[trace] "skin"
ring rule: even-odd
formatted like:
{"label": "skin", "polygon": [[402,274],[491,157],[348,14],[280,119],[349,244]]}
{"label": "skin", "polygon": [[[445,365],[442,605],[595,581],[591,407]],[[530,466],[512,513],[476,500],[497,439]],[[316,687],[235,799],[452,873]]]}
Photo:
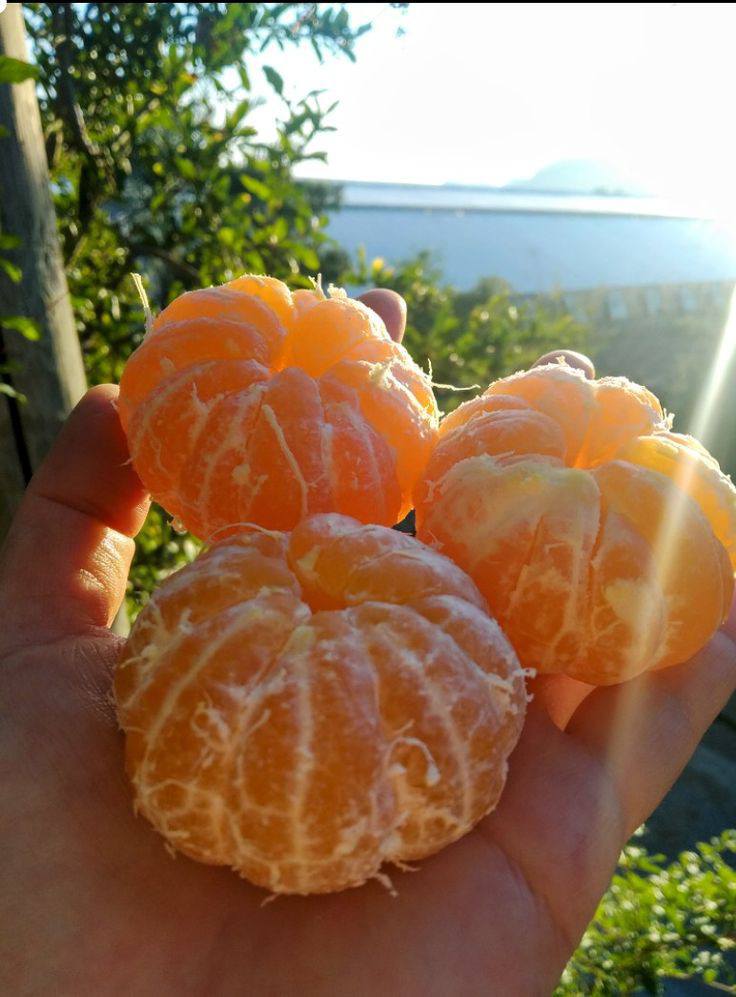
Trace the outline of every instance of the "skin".
{"label": "skin", "polygon": [[29,486],[0,560],[0,925],[0,990],[15,994],[296,994],[507,995],[550,994],[607,886],[621,847],[672,785],[705,731],[736,686],[736,615],[692,662],[599,691],[559,677],[535,682],[535,695],[500,806],[475,831],[410,872],[390,871],[396,897],[377,882],[341,894],[309,898],[281,898],[263,907],[264,894],[227,871],[172,857],[146,822],[134,816],[123,770],[123,744],[109,700],[111,672],[123,642],[107,630],[122,598],[135,536],[145,517],[148,499],[130,466],[115,407],[116,387],[92,388],[72,414],[52,452]]}
{"label": "skin", "polygon": [[559,350],[546,353],[539,358],[532,366],[536,367],[546,365],[551,363],[562,362],[569,366],[580,370],[585,374],[586,378],[591,379],[595,378],[595,370],[592,361],[585,355],[575,351],[563,350]]}
{"label": "skin", "polygon": [[406,325],[407,308],[405,300],[393,290],[376,288],[368,291],[361,296],[360,300],[379,315],[383,320],[389,333],[394,340],[400,343],[403,338]]}

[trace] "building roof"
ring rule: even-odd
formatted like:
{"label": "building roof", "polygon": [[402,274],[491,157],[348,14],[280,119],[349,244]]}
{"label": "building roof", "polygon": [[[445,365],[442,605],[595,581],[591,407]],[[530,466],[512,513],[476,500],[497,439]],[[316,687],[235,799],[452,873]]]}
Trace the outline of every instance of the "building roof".
{"label": "building roof", "polygon": [[736,233],[694,211],[650,198],[552,193],[514,189],[345,182],[342,186],[342,207],[330,217],[328,232],[351,254],[363,247],[369,259],[381,257],[391,264],[429,250],[449,282],[461,288],[472,287],[481,277],[493,276],[504,278],[520,293],[697,282],[736,281]]}
{"label": "building roof", "polygon": [[495,187],[449,184],[435,186],[420,184],[355,181],[337,181],[336,185],[341,187],[343,204],[347,207],[395,207],[420,209],[435,208],[474,210],[601,214],[617,214],[665,217],[703,217],[695,207],[654,197],[613,194],[542,190],[515,185],[511,187]]}

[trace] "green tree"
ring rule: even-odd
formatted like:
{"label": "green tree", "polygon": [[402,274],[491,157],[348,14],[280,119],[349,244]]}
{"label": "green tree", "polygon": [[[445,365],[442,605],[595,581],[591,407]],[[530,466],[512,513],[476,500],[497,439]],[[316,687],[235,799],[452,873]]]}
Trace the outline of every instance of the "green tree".
{"label": "green tree", "polygon": [[136,268],[148,275],[153,306],[159,307],[183,290],[226,279],[244,271],[266,272],[302,281],[319,266],[316,251],[324,240],[324,201],[317,215],[310,188],[297,184],[291,175],[295,164],[321,156],[312,141],[328,129],[326,109],[315,92],[292,104],[283,96],[284,82],[272,66],[257,65],[284,105],[275,141],[263,143],[249,121],[254,106],[252,66],[268,48],[310,43],[319,57],[342,52],[352,57],[355,40],[368,26],[353,27],[344,5],[324,8],[311,4],[104,4],[28,4],[27,22],[39,71],[40,101],[69,281],[91,381],[117,377],[127,355],[142,336],[141,312],[127,277]]}
{"label": "green tree", "polygon": [[[314,142],[329,129],[330,104],[316,91],[294,101],[286,98],[284,80],[268,62],[268,51],[309,44],[318,59],[342,55],[354,59],[355,42],[370,25],[354,24],[347,5],[236,3],[25,4],[27,26],[38,71],[39,98],[68,280],[90,382],[118,381],[124,362],[143,336],[143,315],[128,274],[133,270],[144,273],[155,310],[185,290],[226,280],[243,272],[266,272],[303,286],[319,268],[319,250],[326,244],[325,213],[335,194],[322,185],[296,183],[292,173],[297,164],[323,155]],[[140,538],[130,586],[134,596],[151,590],[157,579],[192,555],[192,541],[176,535],[160,510],[154,510]],[[274,139],[264,142],[251,123],[258,88],[272,89],[282,108]]]}

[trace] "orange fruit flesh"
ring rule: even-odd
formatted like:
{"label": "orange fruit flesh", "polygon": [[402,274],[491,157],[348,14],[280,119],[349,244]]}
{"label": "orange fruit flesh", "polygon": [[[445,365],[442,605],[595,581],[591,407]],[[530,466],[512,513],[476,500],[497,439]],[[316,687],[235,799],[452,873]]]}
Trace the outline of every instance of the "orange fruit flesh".
{"label": "orange fruit flesh", "polygon": [[368,341],[391,342],[389,335],[378,315],[360,302],[344,297],[336,297],[319,301],[310,308],[296,312],[291,323],[286,353],[286,364],[299,367],[316,378],[345,357],[353,349]]}
{"label": "orange fruit flesh", "polygon": [[656,399],[646,389],[622,379],[586,380],[580,372],[556,363],[498,381],[480,398],[461,406],[440,428],[439,440],[416,491],[418,537],[454,559],[475,580],[525,665],[543,672],[561,672],[594,684],[612,684],[652,668],[683,662],[703,646],[726,616],[731,602],[736,546],[736,491],[714,461],[695,441],[672,433]]}
{"label": "orange fruit flesh", "polygon": [[138,618],[114,678],[118,718],[126,737],[126,766],[135,791],[136,806],[176,848],[197,860],[230,866],[255,883],[276,892],[327,892],[357,885],[376,875],[384,861],[402,862],[427,856],[464,834],[496,804],[505,780],[508,757],[520,733],[526,701],[522,669],[473,583],[451,562],[406,535],[336,515],[310,516],[291,534],[251,529],[225,539],[162,585]]}
{"label": "orange fruit flesh", "polygon": [[281,281],[272,277],[246,274],[227,283],[224,287],[230,290],[253,296],[268,305],[277,316],[284,327],[288,327],[292,317],[293,311],[292,296],[287,286]]}
{"label": "orange fruit flesh", "polygon": [[437,431],[438,414],[429,379],[413,362],[404,348],[390,339],[380,318],[365,306],[340,294],[328,299],[319,290],[294,292],[273,278],[246,275],[220,287],[185,293],[154,320],[152,330],[128,362],[121,379],[120,412],[137,472],[154,497],[189,530],[206,539],[234,523],[253,522],[272,529],[290,529],[307,514],[336,510],[364,521],[393,525],[411,509],[413,488],[430,455]]}
{"label": "orange fruit flesh", "polygon": [[500,394],[513,396],[525,401],[535,410],[548,416],[560,426],[566,441],[567,461],[571,466],[587,467],[611,457],[622,444],[635,436],[649,431],[662,424],[663,414],[659,402],[647,389],[624,378],[604,378],[598,381],[587,380],[581,371],[562,364],[550,364],[513,375],[491,384],[486,393],[490,397]]}
{"label": "orange fruit flesh", "polygon": [[199,318],[166,324],[146,343],[146,349],[136,351],[125,366],[121,380],[120,413],[126,426],[135,410],[164,381],[176,373],[212,360],[252,360],[268,368],[277,367],[283,347],[283,336],[274,336],[270,340],[253,325],[228,319]]}
{"label": "orange fruit flesh", "polygon": [[206,421],[209,410],[224,394],[250,394],[254,384],[259,384],[269,375],[265,367],[252,361],[216,360],[185,368],[160,383],[134,411],[126,426],[129,447],[137,470],[158,501],[176,515],[180,512],[179,483],[186,474],[187,447],[182,443],[194,441]]}
{"label": "orange fruit flesh", "polygon": [[285,330],[276,313],[270,306],[268,300],[272,295],[261,291],[249,294],[238,290],[230,285],[209,288],[186,292],[169,304],[153,321],[152,334],[156,334],[171,323],[205,318],[234,321],[254,326],[269,340],[280,339],[283,343]]}
{"label": "orange fruit flesh", "polygon": [[660,473],[672,480],[699,505],[715,534],[728,553],[732,563],[736,566],[736,506],[729,480],[720,470],[717,462],[691,437],[665,431],[652,435],[642,436],[628,442],[619,452],[619,458]]}

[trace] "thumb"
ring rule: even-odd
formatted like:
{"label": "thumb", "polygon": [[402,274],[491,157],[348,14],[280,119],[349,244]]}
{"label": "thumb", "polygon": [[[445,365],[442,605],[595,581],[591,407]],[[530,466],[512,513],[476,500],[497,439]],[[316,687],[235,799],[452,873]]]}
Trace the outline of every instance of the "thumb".
{"label": "thumb", "polygon": [[134,547],[132,538],[141,527],[148,508],[148,497],[130,464],[125,436],[116,411],[117,387],[105,385],[89,390],[72,413],[45,461],[31,480],[0,555],[0,655],[23,646],[108,626],[121,604]]}

